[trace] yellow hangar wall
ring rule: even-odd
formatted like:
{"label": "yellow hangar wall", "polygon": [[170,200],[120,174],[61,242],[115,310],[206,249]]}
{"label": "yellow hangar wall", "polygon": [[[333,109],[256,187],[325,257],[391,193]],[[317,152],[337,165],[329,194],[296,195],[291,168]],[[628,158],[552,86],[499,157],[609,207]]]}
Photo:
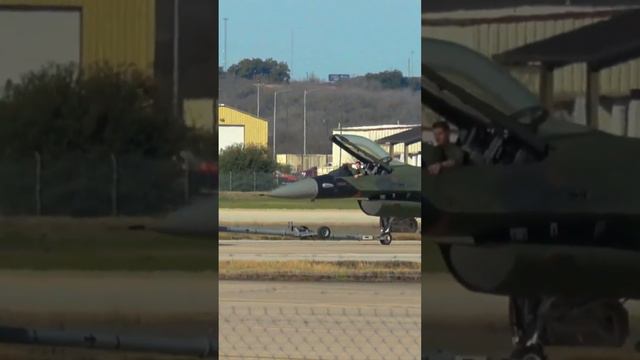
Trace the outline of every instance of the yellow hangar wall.
{"label": "yellow hangar wall", "polygon": [[268,146],[268,122],[265,120],[236,109],[222,105],[218,106],[218,118],[219,126],[238,125],[244,126],[244,143],[262,146]]}
{"label": "yellow hangar wall", "polygon": [[0,11],[4,8],[11,9],[22,9],[31,10],[65,8],[77,8],[81,10],[82,26],[81,32],[82,40],[81,61],[84,66],[100,62],[108,62],[115,65],[126,64],[132,64],[151,73],[154,67],[155,41],[155,0],[0,0]]}

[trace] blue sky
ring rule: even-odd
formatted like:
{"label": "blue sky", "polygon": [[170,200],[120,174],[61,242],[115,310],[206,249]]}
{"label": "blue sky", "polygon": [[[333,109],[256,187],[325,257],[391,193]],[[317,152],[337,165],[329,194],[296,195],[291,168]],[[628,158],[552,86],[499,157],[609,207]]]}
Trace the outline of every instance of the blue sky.
{"label": "blue sky", "polygon": [[224,17],[228,18],[227,29],[227,67],[246,57],[273,58],[291,64],[291,34],[293,30],[293,79],[303,79],[309,74],[313,73],[324,81],[329,73],[343,73],[355,75],[394,69],[400,70],[406,75],[412,50],[411,72],[413,76],[419,75],[421,18],[419,0],[219,0],[219,64],[224,66]]}

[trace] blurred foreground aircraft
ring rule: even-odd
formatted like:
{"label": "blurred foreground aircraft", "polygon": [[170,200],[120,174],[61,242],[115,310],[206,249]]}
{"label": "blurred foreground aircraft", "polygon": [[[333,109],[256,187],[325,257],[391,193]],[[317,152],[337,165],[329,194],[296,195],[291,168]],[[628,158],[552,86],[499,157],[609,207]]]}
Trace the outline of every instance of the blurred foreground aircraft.
{"label": "blurred foreground aircraft", "polygon": [[327,174],[306,179],[280,187],[269,194],[274,197],[285,198],[312,199],[356,198],[362,211],[368,215],[380,217],[380,244],[389,245],[393,239],[391,233],[394,228],[404,228],[414,232],[418,230],[415,218],[421,216],[420,203],[420,168],[408,165],[392,159],[384,149],[370,139],[354,135],[333,135],[331,140],[364,165],[361,174],[354,173],[349,165],[343,166]]}
{"label": "blurred foreground aircraft", "polygon": [[467,165],[449,169],[436,176],[424,175],[422,179],[423,234],[431,236],[438,244],[449,269],[460,284],[473,291],[510,296],[509,312],[515,348],[512,359],[545,359],[543,345],[572,346],[622,346],[629,335],[628,314],[621,299],[640,298],[640,209],[640,174],[632,165],[640,151],[640,140],[615,136],[549,115],[532,93],[505,70],[483,56],[457,44],[425,38],[422,43],[422,104],[459,128],[458,145],[467,153]]}

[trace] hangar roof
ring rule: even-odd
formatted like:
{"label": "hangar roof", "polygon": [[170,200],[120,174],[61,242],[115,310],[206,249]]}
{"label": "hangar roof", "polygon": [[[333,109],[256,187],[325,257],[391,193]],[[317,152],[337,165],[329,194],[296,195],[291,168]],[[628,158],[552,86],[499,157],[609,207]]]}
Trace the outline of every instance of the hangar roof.
{"label": "hangar roof", "polygon": [[637,0],[422,0],[422,12],[438,12],[445,11],[468,10],[508,8],[522,6],[564,6],[568,4],[575,6],[610,6],[633,5],[637,5]]}
{"label": "hangar roof", "polygon": [[602,21],[516,48],[512,49],[500,54],[495,55],[495,59],[504,65],[516,65],[541,64],[551,67],[559,67],[574,63],[587,63],[595,69],[601,69],[640,57],[640,39],[633,30],[640,21],[640,10],[633,10],[614,16],[608,20]]}
{"label": "hangar roof", "polygon": [[406,145],[416,143],[422,140],[422,127],[415,127],[408,130],[385,137],[375,141],[380,144],[398,144],[402,143]]}
{"label": "hangar roof", "polygon": [[338,128],[332,129],[335,131],[341,131],[339,130],[348,131],[358,131],[360,130],[365,131],[376,130],[399,129],[417,127],[422,126],[418,124],[381,124],[379,125],[373,125],[355,126]]}

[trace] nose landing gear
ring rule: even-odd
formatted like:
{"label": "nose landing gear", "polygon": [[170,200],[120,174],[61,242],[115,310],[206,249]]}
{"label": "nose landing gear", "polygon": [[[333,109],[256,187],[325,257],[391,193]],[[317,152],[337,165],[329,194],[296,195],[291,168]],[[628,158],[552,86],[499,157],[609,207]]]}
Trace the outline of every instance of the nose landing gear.
{"label": "nose landing gear", "polygon": [[511,360],[547,360],[540,337],[544,326],[544,317],[552,301],[551,299],[537,300],[539,299],[523,299],[511,297],[509,304],[509,311],[510,319],[513,335],[513,341],[515,348],[510,357]]}
{"label": "nose landing gear", "polygon": [[379,240],[380,244],[385,245],[390,245],[392,241],[391,228],[391,226],[393,218],[389,217],[380,217],[380,229],[381,235],[380,233]]}
{"label": "nose landing gear", "polygon": [[415,218],[391,217],[380,217],[380,233],[379,240],[382,245],[390,245],[392,241],[392,232],[415,233],[419,231],[418,223]]}

